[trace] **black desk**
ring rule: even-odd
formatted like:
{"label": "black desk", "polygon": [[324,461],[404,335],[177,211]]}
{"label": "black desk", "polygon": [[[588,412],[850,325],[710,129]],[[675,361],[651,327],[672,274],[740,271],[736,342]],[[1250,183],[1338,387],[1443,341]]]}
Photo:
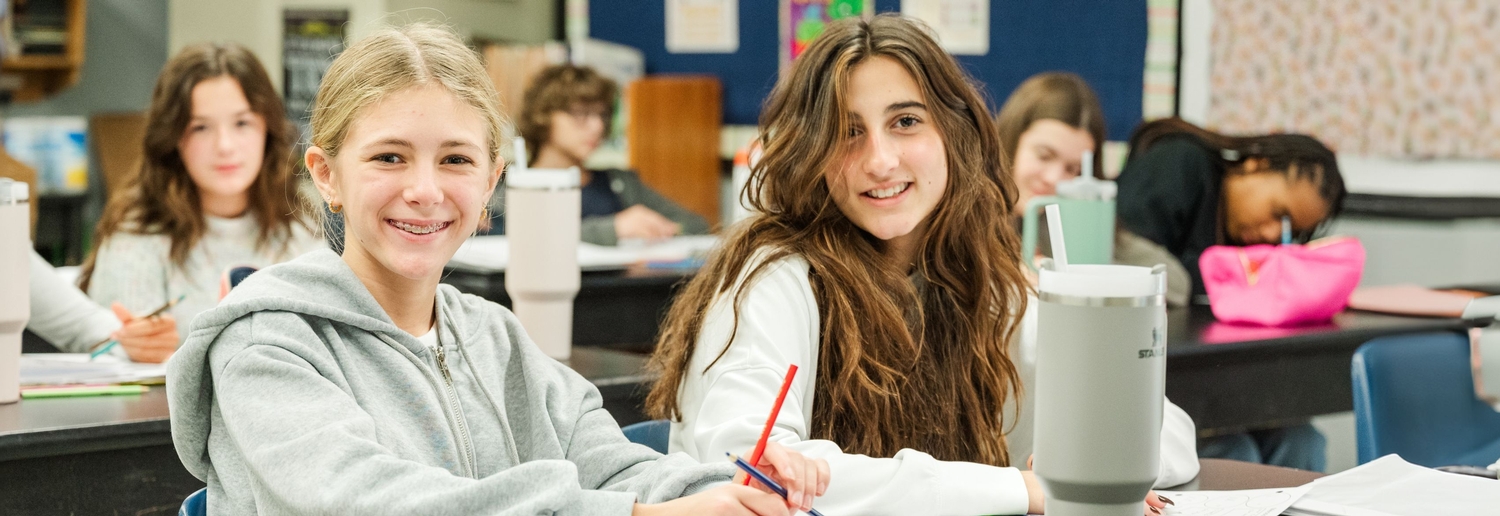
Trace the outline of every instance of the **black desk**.
{"label": "black desk", "polygon": [[[694,274],[692,269],[648,269],[638,267],[622,271],[586,272],[582,274],[580,292],[575,299],[573,341],[579,346],[599,346],[648,354],[654,347],[658,326],[677,291]],[[506,291],[503,272],[478,272],[451,268],[446,270],[442,281],[458,289],[510,307],[511,301]]]}
{"label": "black desk", "polygon": [[1408,333],[1464,330],[1459,320],[1407,317],[1352,311],[1339,314],[1329,323],[1293,328],[1236,327],[1216,322],[1208,306],[1197,305],[1168,311],[1167,397],[1190,415],[1201,432],[1210,434],[1240,431],[1247,428],[1262,428],[1352,409],[1351,358],[1357,347],[1376,337]]}
{"label": "black desk", "polygon": [[[184,497],[205,485],[185,470],[172,447],[166,389],[157,385],[144,395],[79,398],[32,399],[0,406],[0,514],[175,514]],[[642,419],[637,408],[645,393],[644,357],[611,350],[579,348],[568,364],[599,387],[606,407],[624,425]]]}

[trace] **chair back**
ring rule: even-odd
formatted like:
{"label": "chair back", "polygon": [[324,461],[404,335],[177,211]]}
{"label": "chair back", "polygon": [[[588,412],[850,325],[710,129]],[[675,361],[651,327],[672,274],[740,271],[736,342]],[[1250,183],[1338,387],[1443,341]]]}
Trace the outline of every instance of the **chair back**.
{"label": "chair back", "polygon": [[1500,413],[1480,401],[1475,394],[1470,358],[1470,344],[1467,335],[1455,331],[1382,337],[1372,340],[1358,348],[1353,357],[1351,369],[1357,442],[1358,460],[1361,464],[1394,452],[1410,463],[1431,467],[1454,465],[1486,466],[1500,458]]}
{"label": "chair back", "polygon": [[666,420],[652,420],[637,423],[626,426],[622,430],[626,437],[632,442],[647,446],[662,454],[667,454],[670,431],[670,422]]}
{"label": "chair back", "polygon": [[207,512],[206,502],[207,498],[207,491],[206,487],[194,492],[185,499],[178,512],[178,516],[206,516]]}

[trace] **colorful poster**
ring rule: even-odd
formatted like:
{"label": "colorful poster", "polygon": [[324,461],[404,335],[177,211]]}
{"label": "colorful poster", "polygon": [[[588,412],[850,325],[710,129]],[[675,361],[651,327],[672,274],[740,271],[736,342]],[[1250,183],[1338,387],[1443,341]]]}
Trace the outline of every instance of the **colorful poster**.
{"label": "colorful poster", "polygon": [[821,35],[828,22],[851,17],[870,17],[874,11],[873,0],[781,0],[781,37],[782,57],[781,61],[783,69],[803,51],[817,36]]}

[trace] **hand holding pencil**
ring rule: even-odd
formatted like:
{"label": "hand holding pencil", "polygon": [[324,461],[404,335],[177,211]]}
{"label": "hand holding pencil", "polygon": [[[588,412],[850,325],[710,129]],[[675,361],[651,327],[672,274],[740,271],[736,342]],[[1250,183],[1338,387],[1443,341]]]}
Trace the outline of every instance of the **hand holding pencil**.
{"label": "hand holding pencil", "polygon": [[117,343],[123,347],[131,360],[136,362],[159,363],[170,357],[178,345],[179,335],[174,318],[166,311],[182,300],[181,296],[143,317],[135,317],[118,302],[112,303],[111,310],[123,325],[106,339],[90,346],[88,350],[94,356],[101,354]]}
{"label": "hand holding pencil", "polygon": [[116,302],[110,307],[123,326],[112,334],[113,339],[118,340],[132,361],[139,362],[158,363],[163,362],[175,352],[179,341],[179,335],[174,318],[168,312],[140,318],[133,317],[120,303]]}

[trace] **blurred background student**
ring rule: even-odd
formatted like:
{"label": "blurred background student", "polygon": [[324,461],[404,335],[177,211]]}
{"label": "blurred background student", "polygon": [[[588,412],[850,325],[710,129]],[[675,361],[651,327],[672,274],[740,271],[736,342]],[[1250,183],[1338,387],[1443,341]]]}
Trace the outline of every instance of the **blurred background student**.
{"label": "blurred background student", "polygon": [[[1102,108],[1093,89],[1079,75],[1063,72],[1048,72],[1033,76],[1019,85],[1001,108],[997,117],[1002,147],[1012,162],[1012,173],[1018,187],[1019,197],[1014,215],[1020,217],[1031,198],[1055,195],[1058,183],[1080,177],[1084,152],[1093,152],[1092,169],[1097,177],[1103,177],[1102,147],[1106,137],[1106,125]],[[1153,242],[1117,226],[1115,233],[1113,254],[1115,263],[1150,267],[1159,264],[1167,265],[1167,301],[1170,306],[1185,306],[1191,288],[1191,279],[1172,254]],[[1050,244],[1044,224],[1039,224],[1038,255],[1050,255]]]}
{"label": "blurred background student", "polygon": [[147,119],[142,163],[129,187],[110,198],[96,232],[96,248],[83,265],[79,284],[96,302],[106,305],[117,301],[129,312],[143,315],[180,296],[184,299],[169,311],[178,320],[189,324],[194,316],[218,303],[221,277],[227,269],[238,266],[264,267],[325,246],[293,207],[296,197],[290,152],[294,132],[264,68],[254,55],[238,44],[206,44],[189,45],[167,62],[155,86]]}
{"label": "blurred background student", "polygon": [[[581,171],[582,224],[581,239],[586,243],[613,245],[628,239],[659,240],[678,235],[707,234],[710,228],[704,219],[661,195],[643,183],[635,172],[622,169],[590,170],[584,164],[608,134],[618,89],[615,83],[590,68],[564,64],[549,67],[539,72],[524,94],[523,109],[518,121],[520,135],[525,139],[531,168],[561,168],[578,167]],[[504,190],[498,187],[491,201],[491,234],[504,234]]]}
{"label": "blurred background student", "polygon": [[[1124,226],[1168,249],[1192,275],[1194,295],[1205,293],[1197,259],[1207,247],[1220,244],[1235,245],[1272,244],[1281,242],[1283,218],[1289,220],[1295,242],[1305,242],[1340,211],[1346,192],[1334,153],[1314,137],[1301,134],[1229,136],[1210,131],[1173,117],[1149,123],[1137,129],[1131,140],[1129,158],[1119,178],[1118,217]],[[1316,471],[1324,471],[1326,438],[1310,424],[1304,424],[1214,437],[1200,441],[1198,455],[1265,463]]]}

